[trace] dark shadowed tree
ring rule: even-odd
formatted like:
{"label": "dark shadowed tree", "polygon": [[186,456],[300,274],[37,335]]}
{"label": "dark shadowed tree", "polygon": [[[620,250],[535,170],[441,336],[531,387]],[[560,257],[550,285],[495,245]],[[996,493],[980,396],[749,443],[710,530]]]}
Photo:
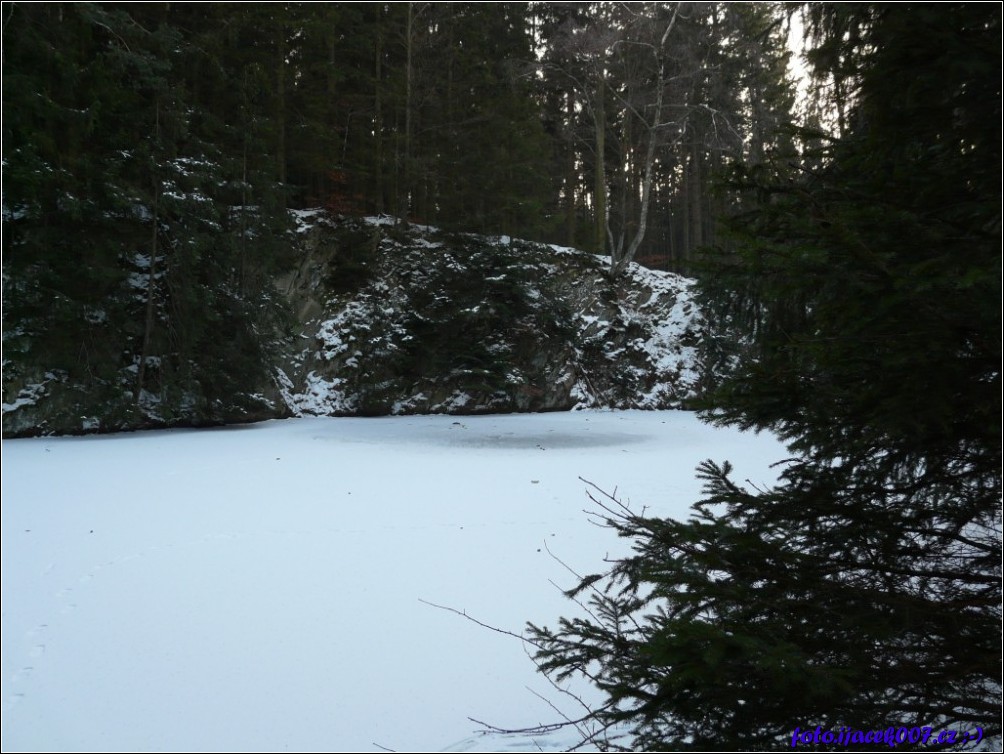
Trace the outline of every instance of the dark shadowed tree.
{"label": "dark shadowed tree", "polygon": [[287,218],[277,187],[274,159],[264,169],[261,158],[275,139],[272,114],[252,103],[246,67],[222,67],[239,36],[240,19],[218,25],[218,10],[205,6],[153,4],[127,5],[79,4],[5,5],[4,44],[4,185],[5,343],[12,367],[5,370],[5,388],[42,383],[63,414],[80,429],[111,429],[155,423],[201,423],[250,415],[263,405],[256,395],[269,383],[267,351],[276,337],[281,308],[269,279]]}
{"label": "dark shadowed tree", "polygon": [[792,451],[772,489],[751,488],[732,479],[730,464],[706,462],[699,469],[706,493],[686,522],[647,517],[601,495],[599,514],[620,535],[634,539],[635,554],[573,590],[580,599],[591,595],[585,616],[561,620],[555,629],[530,626],[542,668],[560,677],[583,672],[608,694],[609,703],[594,714],[597,724],[630,730],[635,749],[764,749],[791,747],[794,729],[905,729],[910,741],[946,729],[1001,735],[1001,342],[999,5],[827,5],[819,34],[827,53],[816,62],[839,61],[844,134],[805,156],[801,176],[777,181],[787,171],[750,166],[735,183],[754,205],[735,222],[739,255],[723,258],[704,286],[711,318],[751,338],[708,416],[717,423],[776,432]]}

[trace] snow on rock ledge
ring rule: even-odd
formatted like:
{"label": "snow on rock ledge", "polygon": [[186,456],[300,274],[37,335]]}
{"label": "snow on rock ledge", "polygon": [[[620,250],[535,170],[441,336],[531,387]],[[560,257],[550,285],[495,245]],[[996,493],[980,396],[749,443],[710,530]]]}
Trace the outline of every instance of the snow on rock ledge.
{"label": "snow on rock ledge", "polygon": [[317,209],[296,212],[302,262],[280,282],[293,303],[302,327],[298,345],[280,369],[284,401],[294,414],[326,415],[542,411],[597,407],[657,409],[683,407],[700,393],[703,379],[697,348],[704,327],[687,278],[631,265],[623,278],[609,276],[609,259],[571,249],[510,238],[444,233],[432,227],[400,224],[392,218],[336,218]]}
{"label": "snow on rock ledge", "polygon": [[[273,378],[263,377],[241,401],[233,400],[213,414],[212,423],[238,423],[297,415],[353,415],[551,411],[590,407],[657,408],[684,407],[701,392],[704,377],[697,350],[704,326],[686,278],[633,266],[616,280],[608,274],[609,259],[567,248],[501,237],[445,233],[429,226],[403,225],[394,218],[345,218],[314,209],[293,211],[294,229],[289,233],[292,267],[274,283],[289,300],[294,320],[293,334],[276,343],[277,363],[266,365]],[[194,409],[196,397],[184,393],[169,406],[159,396],[143,390],[137,402],[132,394],[134,364],[119,369],[117,381],[57,369],[28,351],[4,365],[2,417],[4,437],[102,432],[205,423]],[[96,358],[122,359],[113,346],[130,335],[117,332]],[[104,312],[94,311],[91,322],[103,323]],[[143,257],[130,262],[142,268]]]}

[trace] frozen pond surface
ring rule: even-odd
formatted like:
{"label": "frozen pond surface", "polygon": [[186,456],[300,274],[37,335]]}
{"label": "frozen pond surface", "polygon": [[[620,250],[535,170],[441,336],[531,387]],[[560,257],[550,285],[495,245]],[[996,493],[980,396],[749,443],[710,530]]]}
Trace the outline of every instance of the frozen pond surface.
{"label": "frozen pond surface", "polygon": [[301,419],[211,430],[177,430],[82,438],[44,438],[3,442],[2,557],[2,744],[4,750],[379,750],[555,750],[575,744],[572,730],[540,738],[480,734],[471,717],[510,729],[557,721],[557,716],[535,692],[579,715],[535,670],[521,643],[426,603],[448,606],[519,634],[527,621],[550,625],[576,607],[558,592],[575,581],[547,550],[583,574],[603,569],[602,558],[626,552],[629,544],[588,522],[584,478],[655,514],[685,517],[700,488],[693,469],[705,458],[734,461],[736,479],[768,484],[776,475],[769,465],[787,456],[775,439],[706,427],[688,412],[586,412],[508,416],[434,416],[361,419]]}

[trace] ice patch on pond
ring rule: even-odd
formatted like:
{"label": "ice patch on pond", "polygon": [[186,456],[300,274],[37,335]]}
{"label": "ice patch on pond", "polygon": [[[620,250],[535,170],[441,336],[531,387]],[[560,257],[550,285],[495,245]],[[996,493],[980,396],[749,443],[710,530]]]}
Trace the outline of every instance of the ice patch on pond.
{"label": "ice patch on pond", "polygon": [[[708,456],[735,461],[736,477],[763,486],[777,477],[769,465],[787,455],[774,439],[706,426],[685,412],[585,411],[549,414],[295,419],[211,430],[166,430],[79,438],[49,437],[4,441],[1,549],[3,590],[1,699],[3,750],[380,750],[525,751],[570,749],[578,742],[576,731],[487,733],[469,717],[513,731],[561,721],[560,713],[579,718],[582,710],[537,673],[522,644],[435,606],[442,605],[519,635],[528,621],[548,626],[577,608],[560,593],[575,581],[547,550],[583,574],[603,570],[605,558],[627,555],[631,543],[589,522],[585,478],[654,515],[686,516],[701,490],[693,469]],[[601,701],[595,689],[579,684],[571,689],[590,705]]]}
{"label": "ice patch on pond", "polygon": [[464,446],[482,448],[497,448],[535,450],[589,448],[612,448],[642,443],[651,438],[647,436],[610,432],[570,432],[550,431],[545,433],[529,434],[519,433],[491,434],[469,433],[452,433],[447,436],[428,437],[429,441],[448,446]]}

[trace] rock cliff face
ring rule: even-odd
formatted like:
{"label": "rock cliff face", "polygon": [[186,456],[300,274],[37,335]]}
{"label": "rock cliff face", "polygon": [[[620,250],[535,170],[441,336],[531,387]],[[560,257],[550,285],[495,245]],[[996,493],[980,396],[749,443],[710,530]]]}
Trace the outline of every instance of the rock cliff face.
{"label": "rock cliff face", "polygon": [[[230,411],[216,421],[242,422],[299,415],[354,415],[544,411],[589,407],[654,408],[684,407],[702,391],[704,376],[697,354],[704,324],[691,295],[691,280],[633,265],[626,275],[615,279],[608,274],[609,259],[566,248],[512,239],[448,233],[417,225],[406,226],[390,218],[341,218],[319,210],[295,211],[294,258],[299,262],[275,282],[293,311],[293,329],[279,344],[273,383],[260,385],[239,412]],[[31,360],[29,352],[4,371],[3,431],[5,436],[75,433],[200,423],[177,409],[167,419],[149,412],[139,418],[120,412],[121,396],[109,398],[103,388]]]}
{"label": "rock cliff face", "polygon": [[702,379],[696,352],[703,325],[686,278],[633,265],[626,276],[614,280],[607,272],[609,260],[571,249],[511,239],[444,233],[423,226],[402,226],[389,218],[335,220],[320,211],[297,212],[303,260],[280,284],[293,303],[303,329],[289,358],[277,369],[284,402],[294,414],[343,414],[460,413],[564,410],[583,407],[654,408],[682,407],[700,392]]}

